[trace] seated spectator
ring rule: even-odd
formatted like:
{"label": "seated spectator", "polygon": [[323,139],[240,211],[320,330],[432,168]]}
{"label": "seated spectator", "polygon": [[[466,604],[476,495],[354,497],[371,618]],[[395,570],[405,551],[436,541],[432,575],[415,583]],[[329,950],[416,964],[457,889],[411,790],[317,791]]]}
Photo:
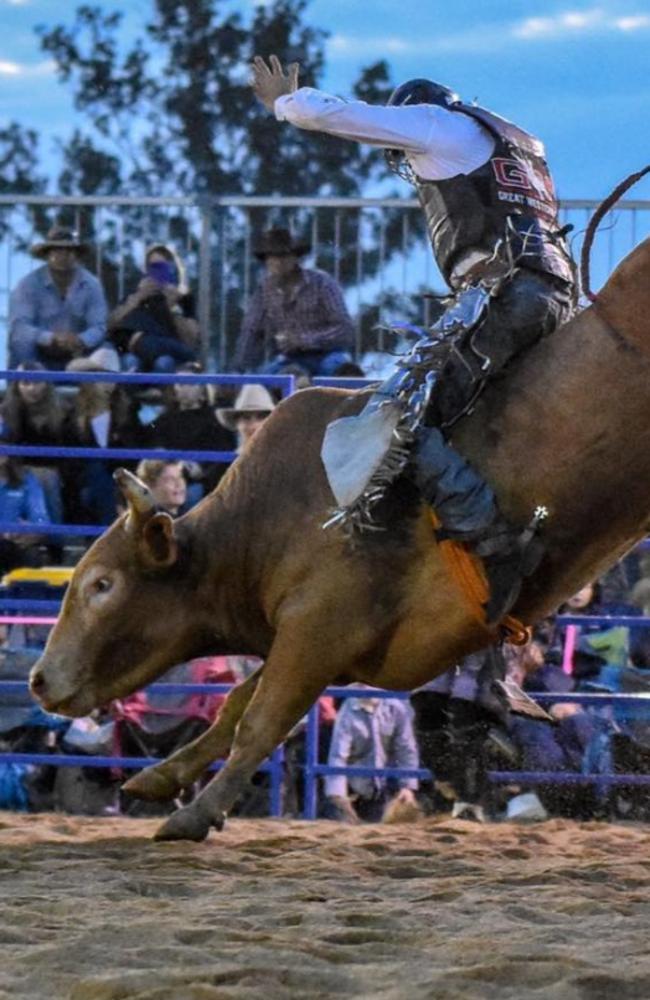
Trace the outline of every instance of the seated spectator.
{"label": "seated spectator", "polygon": [[71,229],[55,225],[48,233],[46,240],[31,247],[31,255],[46,262],[19,281],[10,296],[8,330],[9,368],[15,368],[22,363],[40,361],[49,369],[63,369],[71,359],[89,354],[104,341],[106,334],[107,306],[102,286],[96,277],[80,264],[80,260],[88,248]]}
{"label": "seated spectator", "polygon": [[148,248],[145,255],[145,273],[136,290],[110,314],[108,325],[110,338],[122,357],[123,368],[130,371],[173,372],[178,364],[197,360],[200,336],[198,324],[194,315],[194,300],[188,289],[184,267],[178,255],[170,246],[158,243]]}
{"label": "seated spectator", "polygon": [[[630,631],[626,626],[588,623],[579,626],[572,662],[572,671],[578,683],[590,681],[615,685],[619,669],[628,663]],[[558,613],[563,614],[591,616],[640,616],[640,609],[630,602],[606,602],[602,600],[600,583],[595,581],[586,585],[561,606]],[[563,630],[558,629],[551,641],[552,647],[562,648],[564,639]]]}
{"label": "seated spectator", "polygon": [[176,517],[187,511],[192,504],[188,504],[187,499],[188,492],[183,461],[156,459],[142,459],[136,468],[136,475],[149,487],[156,505],[161,509],[169,513],[172,517]]}
{"label": "seated spectator", "polygon": [[365,373],[362,367],[355,362],[351,361],[347,361],[340,364],[332,373],[332,377],[343,378],[358,378],[365,379],[366,377]]}
{"label": "seated spectator", "polygon": [[[144,690],[111,704],[111,714],[115,721],[115,754],[121,756],[151,756],[166,757],[205,732],[215,720],[227,695],[205,693],[193,694],[154,692]],[[173,667],[158,679],[158,683],[195,684],[232,683],[236,680],[229,667],[228,657],[201,657]],[[139,800],[125,797],[122,803],[122,811],[129,816],[158,815],[172,812],[193,793],[185,789],[183,799],[173,803],[145,803]]]}
{"label": "seated spectator", "polygon": [[[54,383],[33,381],[26,377],[18,381],[9,382],[2,408],[2,419],[7,442],[18,445],[60,446],[69,412],[69,406]],[[63,507],[60,469],[61,463],[51,458],[31,457],[24,467],[39,479],[45,494],[49,516],[53,523],[59,524],[63,523]],[[18,366],[24,372],[44,370],[44,366],[39,362],[29,362]]]}
{"label": "seated spectator", "polygon": [[352,360],[353,327],[339,284],[323,271],[301,267],[299,259],[308,252],[309,246],[293,241],[288,229],[272,228],[263,234],[254,254],[265,265],[266,273],[253,294],[244,318],[235,361],[235,369],[246,372],[255,371],[276,374],[285,371],[287,366],[297,366],[309,375],[329,375],[344,362]]}
{"label": "seated spectator", "polygon": [[269,392],[264,386],[256,384],[246,384],[242,388],[235,401],[233,406],[217,408],[216,413],[217,419],[222,426],[231,431],[235,431],[237,435],[237,450],[239,454],[255,435],[274,408],[275,404]]}
{"label": "seated spectator", "polygon": [[[217,420],[208,385],[189,384],[182,379],[182,375],[200,372],[202,367],[197,363],[188,363],[176,369],[181,377],[178,382],[168,388],[165,405],[162,411],[145,429],[146,447],[194,451],[208,450],[215,451],[234,451],[236,446],[235,434]],[[206,463],[186,462],[187,472],[193,486],[199,485],[203,487],[195,499],[213,489],[227,468],[227,463]]]}
{"label": "seated spectator", "polygon": [[[120,448],[138,447],[140,443],[137,421],[134,414],[132,402],[122,386],[107,381],[80,383],[66,430],[66,444],[77,447]],[[124,461],[104,458],[67,460],[65,467],[64,501],[67,521],[103,525],[111,523],[117,515],[117,492],[111,475]],[[98,372],[117,373],[120,369],[117,353],[111,348],[102,347],[88,357],[74,360],[69,366],[69,370],[77,372]]]}
{"label": "seated spectator", "polygon": [[[50,753],[57,744],[61,733],[68,728],[70,721],[61,716],[49,715],[39,707],[29,693],[27,683],[31,669],[43,650],[14,644],[6,638],[7,627],[0,624],[0,676],[3,681],[21,681],[25,689],[3,693],[0,699],[0,751],[12,753]],[[48,765],[11,764],[0,759],[0,809],[28,809],[32,811],[52,810],[55,806],[53,793],[57,769]],[[23,626],[12,626],[12,630]]]}
{"label": "seated spectator", "polygon": [[[411,720],[411,712],[408,702],[394,698],[369,697],[347,698],[338,712],[334,725],[327,765],[334,767],[357,766],[381,768],[389,767],[414,769],[419,767],[418,753]],[[400,802],[414,804],[418,782],[417,778],[387,779],[381,776],[371,777],[348,777],[344,775],[329,775],[324,779],[328,818],[354,823],[364,820],[372,822],[380,820],[389,801],[394,797]]]}
{"label": "seated spectator", "polygon": [[[0,454],[0,522],[46,524],[50,523],[44,492],[39,481],[32,473],[25,470],[19,458]],[[48,536],[36,533],[22,534],[3,532],[0,536],[0,575],[20,566],[42,566],[44,561],[42,546]],[[6,438],[0,437],[0,443],[7,443]]]}
{"label": "seated spectator", "polygon": [[[509,721],[509,734],[519,753],[519,768],[524,771],[571,772],[580,773],[586,770],[586,760],[595,740],[603,730],[603,722],[589,713],[578,703],[562,701],[562,694],[576,690],[574,679],[557,665],[544,662],[543,653],[537,642],[533,641],[521,652],[527,663],[515,678],[527,692],[557,694],[557,701],[543,705],[555,722],[553,723],[512,715]],[[546,811],[550,814],[586,819],[593,817],[599,805],[592,786],[569,786],[550,782],[546,784],[535,784],[533,788]]]}
{"label": "seated spectator", "polygon": [[430,801],[429,806],[432,811],[452,810],[452,817],[473,819],[483,823],[494,811],[493,790],[487,774],[493,757],[499,754],[509,762],[513,750],[503,731],[503,712],[499,704],[499,716],[489,709],[493,703],[485,698],[484,677],[489,667],[487,656],[498,655],[493,649],[466,656],[458,665],[446,671],[420,689],[413,692],[410,699],[414,714],[414,727],[422,765],[431,771],[434,784],[423,789]]}

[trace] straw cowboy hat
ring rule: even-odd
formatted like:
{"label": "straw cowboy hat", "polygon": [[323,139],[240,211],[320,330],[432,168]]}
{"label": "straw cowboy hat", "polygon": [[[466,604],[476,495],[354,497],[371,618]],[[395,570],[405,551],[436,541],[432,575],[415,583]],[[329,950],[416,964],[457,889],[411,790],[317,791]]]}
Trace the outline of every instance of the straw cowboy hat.
{"label": "straw cowboy hat", "polygon": [[35,244],[30,248],[30,252],[33,257],[40,258],[45,258],[50,250],[57,248],[72,249],[80,254],[88,251],[88,244],[80,240],[78,233],[69,228],[56,225],[50,228],[44,241]]}
{"label": "straw cowboy hat", "polygon": [[235,431],[237,419],[243,414],[255,413],[267,416],[275,408],[275,404],[267,389],[263,386],[258,384],[245,384],[239,393],[232,407],[228,408],[217,408],[216,417],[220,424],[230,430]]}
{"label": "straw cowboy hat", "polygon": [[118,353],[112,348],[108,347],[100,347],[87,356],[74,359],[67,364],[66,370],[74,372],[106,372],[119,373],[121,369]]}
{"label": "straw cowboy hat", "polygon": [[285,256],[289,255],[302,256],[310,251],[310,247],[307,243],[293,242],[289,229],[276,227],[268,230],[261,235],[254,249],[254,254],[260,260],[264,260],[268,255],[279,256]]}

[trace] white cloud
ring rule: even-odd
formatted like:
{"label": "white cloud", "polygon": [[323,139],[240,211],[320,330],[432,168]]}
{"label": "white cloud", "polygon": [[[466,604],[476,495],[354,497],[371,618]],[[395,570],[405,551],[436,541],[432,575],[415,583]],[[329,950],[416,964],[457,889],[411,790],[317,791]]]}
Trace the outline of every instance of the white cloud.
{"label": "white cloud", "polygon": [[615,25],[622,31],[633,31],[643,29],[650,27],[650,15],[641,14],[641,15],[622,17],[615,19]]}
{"label": "white cloud", "polygon": [[328,41],[328,47],[331,52],[343,55],[358,55],[361,48],[365,57],[370,53],[380,53],[398,55],[408,55],[419,50],[425,46],[405,38],[399,38],[394,35],[367,37],[362,40],[355,35],[341,35],[334,34]]}
{"label": "white cloud", "polygon": [[331,57],[371,57],[408,55],[413,56],[430,53],[469,53],[492,52],[511,44],[513,40],[534,42],[569,38],[590,33],[630,33],[650,30],[650,14],[636,14],[624,15],[609,13],[600,7],[579,11],[569,10],[550,16],[539,16],[498,24],[477,24],[465,31],[430,37],[411,38],[394,35],[360,37],[348,34],[333,34],[328,41],[328,50]]}
{"label": "white cloud", "polygon": [[566,11],[550,16],[537,16],[528,18],[511,26],[510,34],[516,37],[530,40],[566,36],[591,32],[605,32],[622,31],[629,32],[647,29],[650,25],[650,16],[645,14],[622,16],[613,15],[598,7],[582,11]]}
{"label": "white cloud", "polygon": [[34,77],[45,76],[52,74],[55,69],[55,63],[51,60],[42,61],[38,63],[18,63],[11,61],[0,59],[0,75],[9,76]]}

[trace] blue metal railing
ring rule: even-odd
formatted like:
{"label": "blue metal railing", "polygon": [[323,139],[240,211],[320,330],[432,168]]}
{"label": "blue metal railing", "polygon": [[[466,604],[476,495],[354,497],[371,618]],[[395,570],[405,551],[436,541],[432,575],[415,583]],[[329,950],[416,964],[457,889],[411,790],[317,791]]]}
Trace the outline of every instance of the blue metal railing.
{"label": "blue metal railing", "polygon": [[[318,786],[320,778],[329,775],[396,778],[414,777],[424,781],[432,778],[431,772],[424,768],[412,768],[349,766],[331,766],[318,761],[319,731],[319,712],[317,702],[307,715],[304,779],[304,819],[315,819],[318,814]],[[546,771],[490,771],[489,778],[496,783],[590,785],[602,788],[618,785],[650,786],[650,774],[619,774]],[[147,758],[70,754],[28,754],[0,753],[0,762],[117,768],[132,770],[158,763],[159,758]],[[542,703],[562,701],[596,705],[616,702],[632,704],[647,703],[650,717],[650,693],[635,693],[539,692],[530,695]],[[270,816],[282,815],[282,790],[284,774],[284,753],[282,745],[258,770],[270,773]],[[225,694],[233,688],[233,684],[155,683],[145,690],[153,693],[184,694]],[[355,687],[332,686],[323,693],[335,697],[368,697],[409,699],[410,693]],[[0,692],[15,694],[29,690],[25,681],[5,681],[0,683]],[[208,770],[218,770],[225,762],[217,761]]]}

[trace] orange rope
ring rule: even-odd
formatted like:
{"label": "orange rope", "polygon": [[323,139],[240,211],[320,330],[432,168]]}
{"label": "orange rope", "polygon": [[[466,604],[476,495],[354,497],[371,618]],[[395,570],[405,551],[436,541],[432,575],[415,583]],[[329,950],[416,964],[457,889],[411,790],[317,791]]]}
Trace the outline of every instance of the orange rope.
{"label": "orange rope", "polygon": [[[512,616],[506,615],[493,630],[487,626],[484,606],[490,595],[486,575],[481,560],[470,552],[465,544],[446,539],[437,543],[451,577],[464,597],[473,616],[489,635],[492,642],[495,638],[493,631],[500,631],[505,642],[515,645],[524,645],[530,640],[532,629]],[[440,527],[440,523],[435,512],[430,510],[434,531]]]}

